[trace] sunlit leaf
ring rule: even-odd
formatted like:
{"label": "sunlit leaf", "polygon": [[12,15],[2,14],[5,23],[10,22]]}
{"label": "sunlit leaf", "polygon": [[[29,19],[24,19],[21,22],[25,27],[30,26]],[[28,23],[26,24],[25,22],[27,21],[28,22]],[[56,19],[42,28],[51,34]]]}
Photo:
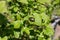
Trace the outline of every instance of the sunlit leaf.
{"label": "sunlit leaf", "polygon": [[41,32],[38,38],[38,40],[45,40],[44,37],[44,36]]}
{"label": "sunlit leaf", "polygon": [[22,31],[25,32],[29,35],[30,34],[29,29],[30,28],[24,27],[23,27]]}
{"label": "sunlit leaf", "polygon": [[51,2],[51,0],[39,0],[37,1],[44,4],[45,3],[46,3],[50,4]]}
{"label": "sunlit leaf", "polygon": [[4,40],[8,40],[8,37],[6,36],[0,39]]}
{"label": "sunlit leaf", "polygon": [[44,30],[44,34],[51,36],[53,33],[54,32],[51,26],[50,25],[46,25],[46,30]]}
{"label": "sunlit leaf", "polygon": [[13,1],[11,0],[7,0],[7,2]]}
{"label": "sunlit leaf", "polygon": [[[44,22],[44,24],[48,23],[50,21],[48,15],[47,15],[44,13],[42,13],[41,16]],[[42,17],[42,15],[43,15],[43,16]]]}
{"label": "sunlit leaf", "polygon": [[28,1],[26,0],[17,0],[20,2],[26,4],[28,4]]}
{"label": "sunlit leaf", "polygon": [[56,4],[60,3],[60,0],[56,0],[52,3],[55,4]]}
{"label": "sunlit leaf", "polygon": [[1,36],[0,39],[1,40]]}
{"label": "sunlit leaf", "polygon": [[0,13],[7,12],[6,1],[0,1]]}
{"label": "sunlit leaf", "polygon": [[39,7],[41,13],[46,11],[46,7],[42,5]]}
{"label": "sunlit leaf", "polygon": [[14,28],[20,28],[20,20],[15,21],[13,22]]}
{"label": "sunlit leaf", "polygon": [[14,31],[14,34],[15,38],[19,38],[19,36],[20,32],[18,32]]}
{"label": "sunlit leaf", "polygon": [[14,7],[14,11],[16,12],[20,9],[18,7]]}
{"label": "sunlit leaf", "polygon": [[21,18],[19,14],[17,14],[17,20],[20,20]]}
{"label": "sunlit leaf", "polygon": [[40,14],[34,13],[35,23],[37,25],[41,25],[41,19]]}

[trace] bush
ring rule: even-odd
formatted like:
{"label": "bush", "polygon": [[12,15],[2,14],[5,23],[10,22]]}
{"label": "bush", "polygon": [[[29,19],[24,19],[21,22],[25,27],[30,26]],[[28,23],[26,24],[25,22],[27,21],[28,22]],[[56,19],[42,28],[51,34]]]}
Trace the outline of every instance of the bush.
{"label": "bush", "polygon": [[56,7],[58,4],[59,6],[59,0],[54,0],[56,1],[52,0],[53,1],[49,0],[50,1],[46,0],[8,0],[4,1],[0,1],[0,6],[1,4],[0,11],[0,16],[1,14],[0,23],[0,40],[51,40],[51,35],[53,35],[53,30],[51,26],[48,24],[50,24],[50,20],[52,12],[55,6]]}

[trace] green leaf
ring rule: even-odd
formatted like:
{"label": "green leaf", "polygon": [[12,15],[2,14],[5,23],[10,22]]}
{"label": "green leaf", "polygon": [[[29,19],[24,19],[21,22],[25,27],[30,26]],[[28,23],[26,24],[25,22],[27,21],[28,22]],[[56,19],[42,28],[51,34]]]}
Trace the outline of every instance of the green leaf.
{"label": "green leaf", "polygon": [[18,32],[14,31],[14,34],[15,38],[19,38],[19,36],[20,32]]}
{"label": "green leaf", "polygon": [[46,7],[42,5],[39,7],[41,13],[46,12]]}
{"label": "green leaf", "polygon": [[22,12],[18,13],[22,16],[24,16],[24,13]]}
{"label": "green leaf", "polygon": [[24,27],[22,28],[22,32],[25,32],[29,35],[30,34],[29,29],[30,28]]}
{"label": "green leaf", "polygon": [[27,0],[30,1],[36,1],[34,0]]}
{"label": "green leaf", "polygon": [[49,40],[51,40],[51,38],[46,39]]}
{"label": "green leaf", "polygon": [[7,2],[13,1],[11,0],[7,0]]}
{"label": "green leaf", "polygon": [[41,13],[41,16],[44,22],[44,24],[47,24],[50,20],[49,21],[49,16],[44,13]]}
{"label": "green leaf", "polygon": [[6,36],[0,39],[4,40],[8,40],[8,37]]}
{"label": "green leaf", "polygon": [[20,28],[20,20],[15,21],[13,22],[14,28]]}
{"label": "green leaf", "polygon": [[25,16],[27,17],[24,17],[24,20],[28,20],[29,16]]}
{"label": "green leaf", "polygon": [[56,4],[60,3],[60,0],[56,0],[52,3],[55,4]]}
{"label": "green leaf", "polygon": [[0,39],[1,40],[1,36]]}
{"label": "green leaf", "polygon": [[35,24],[40,26],[41,24],[41,19],[40,14],[36,13],[33,14],[35,19]]}
{"label": "green leaf", "polygon": [[21,18],[19,14],[17,14],[17,20],[20,20]]}
{"label": "green leaf", "polygon": [[25,4],[28,4],[28,1],[26,0],[16,0],[18,1]]}
{"label": "green leaf", "polygon": [[35,37],[30,35],[29,38],[31,39]]}
{"label": "green leaf", "polygon": [[7,12],[6,1],[0,1],[0,13],[2,13]]}
{"label": "green leaf", "polygon": [[46,3],[50,4],[51,2],[51,0],[39,0],[37,1],[44,4],[45,3]]}
{"label": "green leaf", "polygon": [[54,32],[51,26],[50,25],[46,25],[46,29],[44,30],[44,34],[49,35],[49,36],[53,35],[53,31]]}
{"label": "green leaf", "polygon": [[18,7],[14,7],[13,11],[14,10],[16,12],[20,9]]}
{"label": "green leaf", "polygon": [[45,40],[44,37],[43,33],[40,33],[39,38],[38,36],[38,40]]}

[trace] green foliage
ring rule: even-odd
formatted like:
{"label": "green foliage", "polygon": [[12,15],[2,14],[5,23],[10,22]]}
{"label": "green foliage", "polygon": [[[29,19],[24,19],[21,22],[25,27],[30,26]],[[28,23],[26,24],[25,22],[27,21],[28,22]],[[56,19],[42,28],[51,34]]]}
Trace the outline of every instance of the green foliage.
{"label": "green foliage", "polygon": [[20,21],[18,20],[13,22],[14,28],[20,28]]}
{"label": "green foliage", "polygon": [[60,2],[58,1],[60,0],[53,0],[55,1],[49,0],[50,1],[46,0],[6,0],[4,1],[0,1],[0,15],[1,13],[0,18],[0,40],[51,40],[51,35],[53,35],[53,30],[51,26],[50,25],[50,20],[52,13],[53,9],[57,6],[58,6]]}
{"label": "green foliage", "polygon": [[26,0],[16,0],[19,2],[26,4],[28,4],[28,1]]}
{"label": "green foliage", "polygon": [[1,5],[0,8],[0,13],[7,12],[6,3],[6,1],[1,1],[0,4]]}
{"label": "green foliage", "polygon": [[47,1],[49,0],[41,0],[43,1],[39,0],[37,1],[44,4],[46,3],[50,4],[51,2],[51,0]]}

